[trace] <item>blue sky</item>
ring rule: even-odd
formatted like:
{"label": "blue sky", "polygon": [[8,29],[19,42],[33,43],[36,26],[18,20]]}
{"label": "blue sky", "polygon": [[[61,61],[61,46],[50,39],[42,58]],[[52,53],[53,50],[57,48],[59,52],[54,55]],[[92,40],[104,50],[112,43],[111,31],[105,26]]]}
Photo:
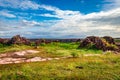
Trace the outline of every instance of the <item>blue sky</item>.
{"label": "blue sky", "polygon": [[120,37],[120,4],[119,0],[0,0],[0,37],[3,38],[9,38],[17,34],[19,34],[22,36],[29,38],[82,38],[88,36],[105,36]]}

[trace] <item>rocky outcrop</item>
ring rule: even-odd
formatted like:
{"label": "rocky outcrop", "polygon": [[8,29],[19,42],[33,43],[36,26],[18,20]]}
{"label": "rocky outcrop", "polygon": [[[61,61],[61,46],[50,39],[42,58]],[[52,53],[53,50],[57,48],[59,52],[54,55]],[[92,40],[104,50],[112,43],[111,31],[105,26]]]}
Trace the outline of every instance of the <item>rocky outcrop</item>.
{"label": "rocky outcrop", "polygon": [[9,40],[10,39],[6,39],[0,38],[0,44],[7,44]]}
{"label": "rocky outcrop", "polygon": [[98,49],[100,49],[104,50],[104,47],[107,45],[98,37],[94,36],[90,36],[90,37],[85,38],[82,42],[79,47],[80,48],[86,47],[91,44],[96,45],[94,46]]}
{"label": "rocky outcrop", "polygon": [[118,47],[116,46],[113,38],[111,37],[104,37],[102,38],[94,36],[90,36],[88,37],[83,40],[78,48],[84,48],[89,47],[93,47],[93,46],[97,49],[105,51],[110,50],[114,51],[118,51]]}
{"label": "rocky outcrop", "polygon": [[3,44],[4,43],[4,39],[0,38],[0,44]]}
{"label": "rocky outcrop", "polygon": [[15,35],[17,36],[13,36],[8,42],[8,44],[24,44],[29,45],[30,43],[30,41],[25,38],[20,36],[21,35]]}
{"label": "rocky outcrop", "polygon": [[104,36],[103,38],[110,44],[115,44],[115,42],[113,38],[109,36]]}

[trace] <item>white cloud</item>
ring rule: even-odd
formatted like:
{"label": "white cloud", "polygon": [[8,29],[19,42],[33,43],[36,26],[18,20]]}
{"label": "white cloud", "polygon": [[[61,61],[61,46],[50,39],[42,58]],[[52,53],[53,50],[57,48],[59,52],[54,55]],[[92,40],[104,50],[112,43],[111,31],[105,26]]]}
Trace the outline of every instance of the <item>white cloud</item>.
{"label": "white cloud", "polygon": [[36,3],[32,1],[28,0],[0,0],[0,6],[3,7],[15,8],[26,9],[39,9],[39,5]]}
{"label": "white cloud", "polygon": [[[80,14],[82,13],[77,13],[73,11],[66,13],[62,10],[59,11],[62,11],[62,15],[63,13],[67,15],[64,15],[60,16],[60,12],[57,16],[57,14],[53,15],[54,14],[48,15],[50,14],[45,14],[45,16],[47,16],[54,17],[54,16],[62,18],[63,19],[57,20],[53,20],[49,21],[47,20],[42,22],[38,22],[34,20],[30,21],[26,20],[19,21],[18,23],[16,22],[12,22],[14,23],[8,24],[14,26],[10,31],[8,35],[11,34],[17,34],[18,31],[19,33],[19,34],[32,37],[32,36],[36,37],[49,38],[76,38],[88,36],[92,35],[99,36],[104,36],[106,35],[114,37],[119,37],[120,33],[120,8],[118,8],[113,10],[107,11],[103,11],[95,13],[91,13],[86,15]],[[2,31],[2,28],[6,29],[11,27],[8,27],[5,24],[4,27],[3,27],[1,26],[0,27]],[[1,25],[3,25],[3,22],[0,24]],[[17,31],[13,31],[16,29],[17,29]],[[7,31],[6,34],[8,33]],[[4,28],[5,27],[6,26],[6,28]],[[30,32],[30,36],[29,34]]]}
{"label": "white cloud", "polygon": [[13,14],[8,11],[4,10],[0,11],[0,16],[2,16],[10,18],[16,18],[16,15]]}
{"label": "white cloud", "polygon": [[49,11],[53,11],[53,14],[45,13],[47,14],[42,14],[39,16],[51,17],[55,17],[65,19],[66,18],[67,20],[67,16],[68,17],[72,16],[70,17],[77,15],[81,15],[79,11],[75,11],[67,10],[62,10],[58,8],[50,6],[42,5],[41,4],[41,8],[42,8]]}
{"label": "white cloud", "polygon": [[22,20],[22,23],[26,26],[37,26],[35,25],[40,26],[42,25],[42,24],[35,21],[32,21]]}
{"label": "white cloud", "polygon": [[[37,9],[50,11],[53,13],[38,14],[41,16],[47,17],[51,17],[60,18],[57,20],[53,20],[47,21],[49,20],[39,22],[35,20],[30,20],[32,21],[22,18],[17,22],[18,21],[12,21],[12,23],[8,22],[8,24],[5,23],[7,22],[1,22],[0,25],[0,31],[4,30],[10,30],[3,33],[6,34],[9,36],[14,34],[18,34],[18,33],[23,35],[30,36],[30,35],[36,37],[41,37],[58,38],[72,38],[76,37],[77,38],[90,35],[103,36],[107,35],[115,37],[119,37],[120,33],[120,10],[119,5],[118,5],[112,9],[105,11],[96,12],[87,14],[83,14],[78,11],[64,10],[62,10],[58,8],[52,6],[44,5],[38,5],[38,4],[28,0],[15,0],[15,2],[10,2],[10,0],[5,0],[10,3],[6,5],[4,4],[6,3],[0,3],[0,6],[7,7],[8,7],[14,4],[12,3],[16,3],[12,8],[30,9]],[[15,17],[11,13],[7,12],[9,13],[6,15],[7,14],[2,14],[2,16],[7,16],[8,18],[8,14],[9,14],[10,17],[10,13],[11,15],[11,17]],[[31,14],[31,16],[39,16],[36,14]],[[109,0],[112,2],[113,2],[113,0]],[[21,2],[19,4],[19,1],[23,1]],[[118,3],[113,3],[114,5]],[[114,0],[117,1],[119,0]],[[0,0],[2,1],[4,0]],[[105,6],[107,6],[106,4]],[[10,26],[12,27],[9,27]]]}
{"label": "white cloud", "polygon": [[40,16],[49,17],[53,17],[60,18],[56,15],[54,15],[47,13],[43,14],[38,15]]}
{"label": "white cloud", "polygon": [[[92,13],[85,15],[84,15],[80,13],[78,13],[74,15],[66,15],[62,16],[63,18],[63,19],[54,24],[51,28],[51,31],[55,32],[59,34],[66,35],[74,35],[73,37],[79,34],[79,36],[82,35],[98,35],[96,36],[103,35],[101,36],[109,35],[115,37],[119,37],[120,33],[120,30],[117,29],[120,29],[120,8],[116,8],[118,9],[111,10],[106,12],[107,11],[103,11],[96,13]],[[96,32],[99,31],[99,33]]]}
{"label": "white cloud", "polygon": [[108,3],[104,5],[104,10],[106,10],[118,8],[120,7],[120,0],[106,0],[104,1]]}
{"label": "white cloud", "polygon": [[41,6],[35,3],[36,2],[28,1],[27,0],[22,2],[21,1],[20,7],[23,9],[39,9],[39,6]]}

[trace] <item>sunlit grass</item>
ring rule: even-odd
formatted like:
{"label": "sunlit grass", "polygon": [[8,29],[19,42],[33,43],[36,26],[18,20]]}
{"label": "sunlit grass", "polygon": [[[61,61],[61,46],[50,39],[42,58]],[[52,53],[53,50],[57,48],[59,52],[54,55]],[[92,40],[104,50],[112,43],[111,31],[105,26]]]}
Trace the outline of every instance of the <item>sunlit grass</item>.
{"label": "sunlit grass", "polygon": [[[56,60],[41,62],[28,63],[14,64],[0,65],[0,80],[119,80],[120,78],[120,59],[120,55],[113,54],[112,52],[106,52],[106,54],[102,54],[104,53],[100,50],[83,48],[82,49],[78,49],[78,47],[80,43],[53,43],[49,44],[41,44],[38,49],[34,49],[36,50],[40,51],[40,52],[35,54],[27,55],[26,58],[37,57],[35,56],[46,57],[56,57],[67,56],[65,57],[73,56],[70,58]],[[33,49],[35,48],[33,47],[35,46],[17,45],[13,45],[9,46],[5,46],[0,48],[0,53],[11,52],[22,50]],[[85,54],[101,54],[98,56],[82,56]]]}
{"label": "sunlit grass", "polygon": [[84,48],[78,49],[78,46],[81,44],[79,43],[50,43],[52,44],[47,44],[40,46],[40,47],[44,48],[47,53],[58,56],[71,56],[72,53],[75,53],[80,55],[85,54],[100,54],[104,53],[100,50],[92,49],[88,49]]}
{"label": "sunlit grass", "polygon": [[0,47],[0,53],[11,52],[13,52],[23,50],[33,48],[31,46],[23,45],[12,45],[8,46],[6,45],[2,47]]}
{"label": "sunlit grass", "polygon": [[[57,60],[48,61],[44,62],[26,63],[18,64],[0,65],[0,79],[3,80],[36,80],[40,80],[40,79],[44,80],[48,80],[53,79],[53,80],[57,79],[72,80],[119,80],[120,78],[120,68],[119,70],[120,64],[120,55],[117,56],[113,54],[109,54],[109,55],[94,56],[88,57],[82,56],[79,58],[72,58]],[[81,67],[83,68],[76,68],[76,66]]]}

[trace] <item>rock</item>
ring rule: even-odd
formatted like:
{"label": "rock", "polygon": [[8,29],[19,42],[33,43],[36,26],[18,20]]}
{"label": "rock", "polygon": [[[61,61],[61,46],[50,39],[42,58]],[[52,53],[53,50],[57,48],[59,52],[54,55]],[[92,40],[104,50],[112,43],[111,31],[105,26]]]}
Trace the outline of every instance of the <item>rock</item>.
{"label": "rock", "polygon": [[[95,36],[90,36],[88,37],[83,40],[78,48],[85,48],[89,46],[90,47],[94,46],[95,48],[101,50],[105,51],[109,50],[116,51],[118,50],[117,46],[116,46],[113,38],[111,37],[106,37],[108,36],[104,37],[103,38],[103,39],[99,37]],[[103,40],[104,39],[106,40]]]}
{"label": "rock", "polygon": [[0,44],[3,44],[4,43],[4,39],[0,38]]}
{"label": "rock", "polygon": [[35,45],[37,46],[43,43],[45,43],[45,39],[40,39],[35,41]]}
{"label": "rock", "polygon": [[81,42],[81,39],[78,39],[74,42]]}
{"label": "rock", "polygon": [[7,44],[8,40],[9,39],[4,39],[0,38],[0,44]]}
{"label": "rock", "polygon": [[13,36],[8,42],[8,44],[24,44],[29,45],[30,43],[30,41],[25,38],[20,36],[21,35],[15,35],[17,36]]}
{"label": "rock", "polygon": [[81,66],[76,66],[75,68],[79,69],[83,69],[83,67]]}
{"label": "rock", "polygon": [[79,48],[88,46],[90,44],[96,45],[94,46],[98,49],[104,50],[104,49],[106,45],[99,37],[93,36],[88,36],[90,37],[85,38],[80,45]]}
{"label": "rock", "polygon": [[115,44],[115,42],[113,38],[109,36],[104,36],[103,38],[110,44]]}

